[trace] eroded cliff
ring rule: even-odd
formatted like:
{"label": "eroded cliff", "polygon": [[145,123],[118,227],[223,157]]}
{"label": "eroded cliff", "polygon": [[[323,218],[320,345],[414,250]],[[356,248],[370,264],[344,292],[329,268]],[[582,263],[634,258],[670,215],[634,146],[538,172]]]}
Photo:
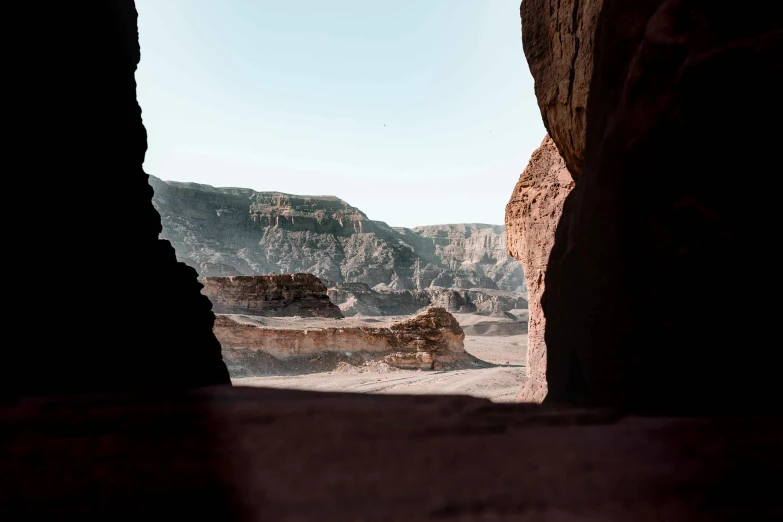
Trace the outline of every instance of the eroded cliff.
{"label": "eroded cliff", "polygon": [[391,227],[382,222],[370,220],[362,211],[333,196],[299,196],[234,188],[219,188],[191,183],[165,182],[151,176],[150,181],[155,191],[153,202],[161,214],[163,223],[162,236],[171,241],[180,260],[197,269],[202,276],[248,275],[304,272],[337,282],[359,282],[394,290],[418,290],[432,287],[485,288],[524,292],[524,276],[518,264],[505,253],[503,227],[474,224],[424,227],[425,231]]}
{"label": "eroded cliff", "polygon": [[521,263],[527,280],[529,312],[527,358],[527,374],[517,399],[522,402],[541,402],[547,394],[546,375],[547,359],[545,337],[545,320],[540,301],[544,291],[544,280],[550,253],[555,237],[555,230],[561,215],[564,202],[574,183],[564,161],[551,138],[546,136],[539,148],[532,155],[529,163],[520,176],[506,209],[506,227],[508,252]]}
{"label": "eroded cliff", "polygon": [[202,293],[208,297],[213,304],[214,312],[224,314],[244,314],[264,316],[292,316],[342,318],[343,315],[338,307],[330,301],[326,286],[312,274],[297,273],[295,274],[275,274],[263,276],[242,276],[208,277],[200,279],[204,286]]}

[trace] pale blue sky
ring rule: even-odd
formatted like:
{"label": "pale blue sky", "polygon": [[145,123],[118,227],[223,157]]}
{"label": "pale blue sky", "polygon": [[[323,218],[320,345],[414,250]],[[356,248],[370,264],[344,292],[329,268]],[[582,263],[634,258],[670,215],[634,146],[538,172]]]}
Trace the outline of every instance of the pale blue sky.
{"label": "pale blue sky", "polygon": [[519,174],[545,134],[521,44],[518,0],[137,0],[142,59],[137,74],[138,96],[150,142],[144,170],[163,179],[314,195],[335,195],[364,211],[371,218],[399,226],[466,222],[503,223],[504,208]]}

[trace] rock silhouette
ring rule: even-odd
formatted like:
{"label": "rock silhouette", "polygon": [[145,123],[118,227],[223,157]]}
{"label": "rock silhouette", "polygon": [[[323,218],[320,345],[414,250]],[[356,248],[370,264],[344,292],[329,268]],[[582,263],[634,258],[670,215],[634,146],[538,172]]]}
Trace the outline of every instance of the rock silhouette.
{"label": "rock silhouette", "polygon": [[[68,13],[49,12],[40,19],[52,21],[29,30],[37,44],[48,48],[29,47],[23,61],[14,63],[14,105],[8,113],[13,136],[9,151],[33,173],[15,176],[12,194],[34,203],[36,209],[22,225],[12,227],[8,243],[13,245],[18,269],[7,285],[12,317],[19,318],[5,352],[11,356],[3,363],[3,395],[22,395],[191,387],[230,383],[218,343],[211,330],[214,319],[208,299],[201,295],[195,270],[177,261],[169,241],[157,239],[161,230],[160,217],[151,204],[152,191],[142,168],[147,142],[135,91],[134,73],[140,58],[134,3],[130,0],[74,5]],[[60,14],[64,20],[78,20],[73,27],[53,22]],[[88,317],[88,328],[79,329]]]}
{"label": "rock silhouette", "polygon": [[[633,411],[700,414],[779,407],[777,353],[768,344],[779,335],[768,297],[779,293],[773,258],[766,252],[770,239],[780,237],[780,220],[771,215],[777,207],[779,163],[773,152],[780,146],[781,130],[767,126],[783,117],[783,7],[778,3],[757,3],[739,10],[719,2],[666,0],[630,2],[604,0],[595,35],[594,64],[588,101],[584,167],[572,192],[567,197],[547,268],[542,306],[546,317],[547,375],[549,390],[546,401],[585,406],[611,406]],[[737,186],[757,175],[765,177],[764,186],[743,195]],[[720,283],[730,274],[736,279],[729,290]],[[561,150],[567,148],[552,135]]]}

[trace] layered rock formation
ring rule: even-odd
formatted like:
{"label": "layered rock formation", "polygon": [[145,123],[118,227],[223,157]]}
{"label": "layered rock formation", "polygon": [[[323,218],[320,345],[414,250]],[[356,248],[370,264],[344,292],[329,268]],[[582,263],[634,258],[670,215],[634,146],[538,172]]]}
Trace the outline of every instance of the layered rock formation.
{"label": "layered rock formation", "polygon": [[[566,200],[547,269],[542,304],[546,319],[548,401],[591,406],[610,405],[630,410],[691,414],[779,407],[776,356],[767,344],[779,334],[770,308],[762,303],[778,292],[773,258],[764,251],[771,238],[780,237],[780,220],[772,214],[780,194],[773,186],[780,168],[772,152],[780,146],[780,132],[763,130],[783,116],[780,79],[783,75],[783,6],[774,2],[756,3],[739,9],[721,2],[661,0],[631,2],[604,0],[594,42],[595,63],[589,96],[584,166],[576,186]],[[719,282],[728,274],[738,277],[730,322],[725,320],[726,290]],[[763,177],[762,188],[744,190],[755,176]],[[553,133],[554,141],[564,150],[557,133]],[[562,58],[554,67],[565,67]]]}
{"label": "layered rock formation", "polygon": [[422,290],[403,290],[373,289],[362,283],[338,283],[328,280],[324,282],[329,286],[328,295],[332,302],[337,305],[345,316],[363,315],[368,316],[405,315],[415,313],[425,307],[434,306],[441,307],[452,313],[495,312],[505,312],[515,309],[523,309],[528,307],[527,300],[518,293],[496,290],[478,289],[462,290],[433,287]]}
{"label": "layered rock formation", "polygon": [[490,225],[442,225],[418,229],[392,228],[382,222],[371,220],[360,210],[335,197],[327,196],[299,196],[234,188],[219,188],[191,183],[164,182],[151,176],[150,182],[156,192],[153,201],[162,216],[163,226],[162,236],[171,241],[180,260],[197,269],[202,276],[247,275],[304,272],[337,282],[358,282],[394,290],[418,290],[430,287],[485,288],[524,292],[524,276],[518,264],[506,254],[502,227]]}
{"label": "layered rock formation", "polygon": [[[217,315],[214,330],[224,350],[244,350],[261,351],[277,359],[288,359],[329,352],[357,352],[367,358],[379,358],[390,365],[410,369],[433,369],[434,365],[442,365],[472,358],[464,351],[464,334],[456,319],[443,308],[433,307],[408,319],[388,324],[322,320],[317,322],[312,320],[302,328],[302,322],[290,323],[239,315]],[[233,353],[230,357],[235,360],[242,358]]]}
{"label": "layered rock formation", "polygon": [[[147,142],[136,94],[134,75],[140,57],[134,1],[118,1],[36,6],[13,17],[22,24],[26,43],[15,50],[7,68],[14,101],[5,113],[8,132],[6,162],[24,166],[24,173],[10,179],[7,193],[34,201],[35,209],[20,222],[7,227],[7,244],[17,262],[13,277],[7,280],[6,301],[12,303],[10,320],[20,327],[5,340],[7,357],[1,362],[0,395],[23,395],[229,384],[219,345],[212,332],[213,316],[192,268],[178,262],[170,242],[157,238],[161,230],[160,217],[151,204],[152,191],[142,168]],[[117,317],[134,318],[132,326],[118,329]],[[82,332],[77,326],[89,315],[90,327]],[[40,328],[41,313],[46,315],[46,327]]]}
{"label": "layered rock formation", "polygon": [[545,338],[545,320],[540,301],[544,290],[544,279],[551,249],[554,242],[556,227],[561,215],[564,202],[574,183],[564,161],[551,138],[546,136],[539,148],[533,153],[529,163],[519,178],[506,209],[506,229],[509,254],[522,264],[527,281],[529,306],[528,344],[527,351],[527,375],[517,399],[522,402],[541,402],[547,394],[546,375],[547,360]]}
{"label": "layered rock formation", "polygon": [[412,229],[396,228],[404,237],[404,241],[408,242],[421,252],[433,255],[444,265],[453,271],[453,279],[448,279],[448,273],[440,275],[430,285],[452,288],[496,288],[509,291],[525,292],[524,277],[520,279],[520,275],[514,259],[510,258],[506,250],[504,226],[477,224],[452,224],[416,227]]}
{"label": "layered rock formation", "polygon": [[362,283],[339,283],[331,281],[324,281],[329,286],[328,295],[331,301],[339,307],[344,316],[348,317],[357,315],[368,316],[378,316],[407,315],[416,313],[421,309],[430,305],[432,301],[429,294],[424,291],[407,290],[397,291],[377,291]]}
{"label": "layered rock formation", "polygon": [[528,65],[535,82],[535,91],[545,126],[564,159],[567,167],[575,179],[581,174],[584,161],[586,118],[586,109],[593,65],[593,36],[603,0],[582,1],[578,0],[524,0],[520,6],[523,46]]}
{"label": "layered rock formation", "polygon": [[330,301],[326,286],[316,277],[311,274],[296,273],[298,274],[275,274],[264,276],[243,276],[207,277],[200,279],[204,286],[202,293],[208,297],[213,304],[214,312],[224,314],[244,314],[264,316],[292,316],[342,318],[343,315],[338,307]]}

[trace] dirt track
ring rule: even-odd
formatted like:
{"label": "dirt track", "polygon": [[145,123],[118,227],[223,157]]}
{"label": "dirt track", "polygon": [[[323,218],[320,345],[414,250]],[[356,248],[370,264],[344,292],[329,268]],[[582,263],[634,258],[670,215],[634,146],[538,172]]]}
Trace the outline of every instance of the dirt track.
{"label": "dirt track", "polygon": [[465,347],[473,356],[495,365],[488,368],[469,369],[450,371],[410,371],[404,370],[382,371],[361,371],[347,365],[342,366],[335,371],[294,376],[249,377],[232,379],[234,385],[324,391],[338,391],[363,393],[410,394],[459,394],[487,398],[497,402],[512,402],[519,388],[519,384],[525,372],[525,352],[527,334],[510,336],[465,336]]}

